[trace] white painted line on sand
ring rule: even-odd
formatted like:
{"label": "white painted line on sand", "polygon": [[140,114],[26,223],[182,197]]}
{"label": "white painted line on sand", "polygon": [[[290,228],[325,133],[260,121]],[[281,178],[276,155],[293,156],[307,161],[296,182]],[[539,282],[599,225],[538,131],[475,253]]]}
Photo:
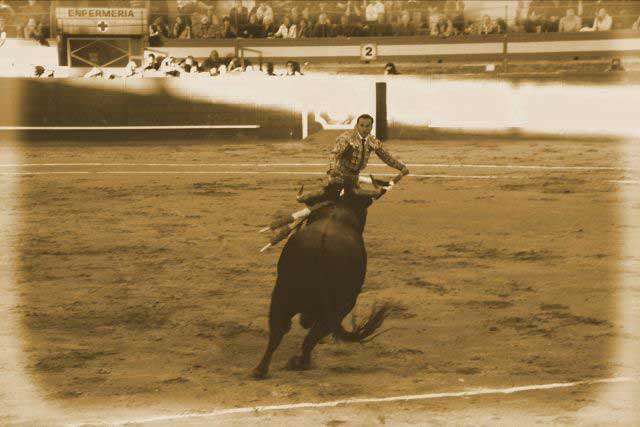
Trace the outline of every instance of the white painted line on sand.
{"label": "white painted line on sand", "polygon": [[456,392],[448,392],[408,395],[374,398],[357,398],[315,403],[308,402],[304,403],[246,407],[222,409],[208,412],[189,412],[171,415],[165,415],[133,419],[105,421],[86,421],[69,425],[78,427],[83,426],[100,424],[114,426],[120,426],[124,425],[201,418],[213,418],[227,415],[274,411],[280,411],[298,409],[336,407],[342,405],[392,402],[476,396],[494,394],[510,394],[529,391],[556,389],[598,384],[611,383],[638,382],[638,377],[615,377],[610,378],[569,382],[519,386],[507,388],[485,388]]}
{"label": "white painted line on sand", "polygon": [[38,131],[47,130],[55,131],[58,130],[90,130],[92,131],[99,130],[175,130],[202,129],[259,129],[261,125],[169,125],[167,126],[0,126],[0,131],[40,130]]}
{"label": "white painted line on sand", "polygon": [[640,180],[611,180],[607,182],[622,184],[630,184],[632,185],[637,184],[635,185],[640,184]]}
{"label": "white painted line on sand", "polygon": [[[11,176],[27,176],[50,175],[75,175],[79,174],[90,175],[208,175],[307,175],[324,176],[327,172],[305,171],[175,171],[155,171],[151,170],[147,171],[50,171],[39,172],[35,171],[27,172],[0,172],[0,175]],[[510,175],[512,176],[488,175],[459,175],[437,174],[411,174],[407,177],[426,178],[463,179],[532,179],[533,177]],[[379,173],[375,176],[395,176],[398,174],[390,173]]]}
{"label": "white painted line on sand", "polygon": [[[321,167],[328,166],[328,162],[319,162],[297,163],[293,162],[283,163],[145,163],[117,162],[113,163],[91,162],[86,162],[82,163],[34,163],[12,164],[0,164],[0,167],[8,168],[27,167],[58,167],[87,166],[91,167],[112,166],[136,166],[155,167],[159,166],[168,167],[219,167],[223,166],[232,167],[256,167],[260,168],[277,167]],[[579,166],[561,165],[557,166],[547,165],[521,165],[473,164],[438,163],[410,163],[406,166],[417,168],[469,168],[502,169],[543,170],[556,170],[560,171],[565,170],[588,171],[629,171],[640,170],[639,168],[607,166]],[[381,163],[369,163],[369,166],[376,167],[386,167],[386,165]]]}

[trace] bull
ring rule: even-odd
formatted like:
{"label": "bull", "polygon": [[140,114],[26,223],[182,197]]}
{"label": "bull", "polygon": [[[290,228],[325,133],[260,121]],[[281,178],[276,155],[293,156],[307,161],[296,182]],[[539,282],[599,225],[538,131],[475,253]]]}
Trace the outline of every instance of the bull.
{"label": "bull", "polygon": [[281,253],[277,267],[277,279],[272,295],[269,313],[269,340],[263,357],[253,371],[254,379],[266,378],[273,355],[286,333],[290,330],[293,316],[300,314],[300,325],[309,331],[303,342],[301,354],[290,358],[286,368],[293,370],[303,370],[311,368],[311,353],[319,341],[331,334],[338,340],[349,342],[364,342],[374,338],[374,334],[380,327],[393,308],[387,304],[374,308],[367,319],[349,331],[342,326],[342,321],[352,310],[362,289],[367,269],[367,255],[363,237],[368,207],[390,187],[386,186],[375,191],[358,189],[339,199],[336,203],[313,212],[306,225],[288,239]]}

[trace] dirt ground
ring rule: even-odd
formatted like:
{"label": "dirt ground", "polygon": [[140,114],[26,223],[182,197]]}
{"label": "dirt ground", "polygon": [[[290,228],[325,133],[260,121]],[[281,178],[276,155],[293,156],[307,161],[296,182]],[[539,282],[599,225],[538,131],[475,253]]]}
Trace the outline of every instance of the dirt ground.
{"label": "dirt ground", "polygon": [[[80,143],[24,143],[18,149],[21,164],[52,164],[8,167],[3,171],[43,173],[15,176],[19,224],[16,242],[18,306],[27,370],[48,400],[74,411],[114,407],[140,411],[150,408],[197,410],[464,390],[485,387],[503,387],[605,378],[613,374],[612,352],[621,334],[616,315],[617,277],[624,233],[619,213],[623,203],[616,180],[630,177],[618,142],[458,140],[388,142],[388,148],[411,166],[413,175],[370,208],[365,236],[369,257],[368,277],[355,312],[363,317],[375,302],[391,301],[399,308],[385,325],[393,329],[365,346],[325,341],[314,351],[314,370],[294,373],[283,369],[288,357],[298,352],[305,332],[296,322],[275,355],[269,380],[253,381],[249,375],[266,346],[268,305],[280,247],[258,254],[266,239],[256,232],[276,214],[296,210],[295,193],[302,182],[309,189],[321,183],[324,166],[275,165],[285,163],[324,163],[336,134],[326,133],[308,142],[227,141],[204,144],[177,141],[170,144]],[[502,403],[526,412],[555,407],[578,411],[589,407],[601,387],[597,385],[564,393],[560,400],[537,392]],[[410,410],[432,410],[434,424],[446,423],[446,411],[481,406],[488,398],[410,404]],[[327,414],[319,423],[347,425],[354,414]],[[386,421],[363,407],[364,412],[383,425]],[[374,164],[369,172],[393,172]]]}

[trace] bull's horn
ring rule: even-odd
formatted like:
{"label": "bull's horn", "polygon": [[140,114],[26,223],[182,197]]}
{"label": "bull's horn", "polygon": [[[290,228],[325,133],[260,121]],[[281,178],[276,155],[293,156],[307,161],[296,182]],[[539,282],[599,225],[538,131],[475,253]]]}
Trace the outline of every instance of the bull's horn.
{"label": "bull's horn", "polygon": [[304,184],[302,184],[298,192],[298,197],[302,196],[304,188]]}

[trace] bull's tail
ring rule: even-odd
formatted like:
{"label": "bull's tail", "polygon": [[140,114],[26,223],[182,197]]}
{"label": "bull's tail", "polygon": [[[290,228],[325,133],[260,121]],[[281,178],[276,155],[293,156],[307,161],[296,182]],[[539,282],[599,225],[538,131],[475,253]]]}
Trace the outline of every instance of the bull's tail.
{"label": "bull's tail", "polygon": [[357,342],[362,343],[370,341],[376,338],[376,337],[389,330],[389,329],[376,333],[376,332],[382,325],[385,319],[390,315],[393,310],[393,305],[385,303],[381,307],[373,306],[371,313],[365,321],[358,323],[356,322],[355,315],[352,319],[352,331],[346,331],[339,321],[333,334],[335,339],[347,342]]}

